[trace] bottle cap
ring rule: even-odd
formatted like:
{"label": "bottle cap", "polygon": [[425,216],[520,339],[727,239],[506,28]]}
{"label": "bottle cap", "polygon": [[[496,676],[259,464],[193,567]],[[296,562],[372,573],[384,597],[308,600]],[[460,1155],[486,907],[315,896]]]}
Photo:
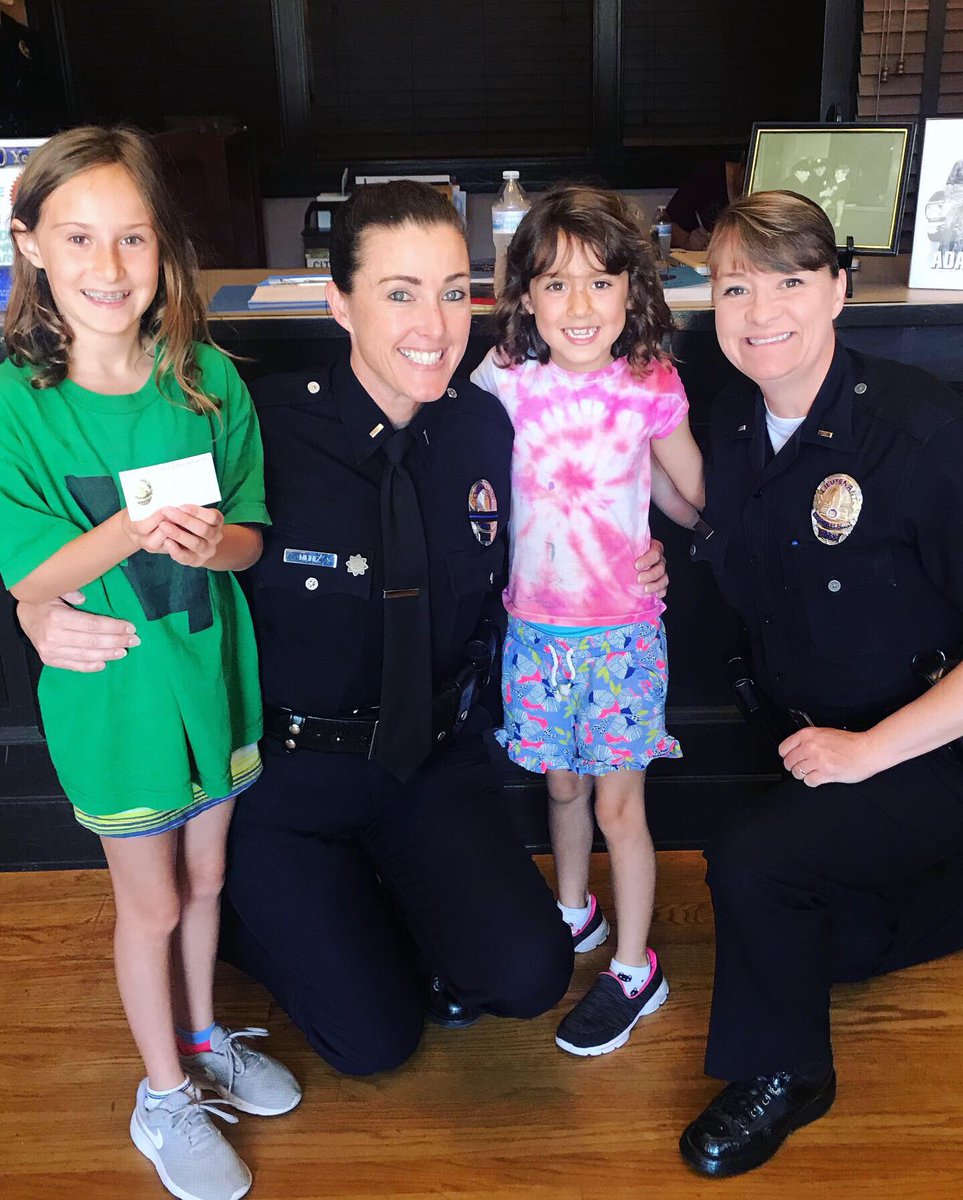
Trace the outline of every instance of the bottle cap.
{"label": "bottle cap", "polygon": [[517,180],[520,176],[520,172],[517,170],[505,170],[502,174],[503,180]]}

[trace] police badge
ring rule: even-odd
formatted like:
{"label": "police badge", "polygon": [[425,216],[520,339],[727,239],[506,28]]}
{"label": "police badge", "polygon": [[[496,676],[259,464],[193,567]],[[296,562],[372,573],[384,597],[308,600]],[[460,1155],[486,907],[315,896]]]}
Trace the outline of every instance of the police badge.
{"label": "police badge", "polygon": [[480,479],[471,486],[468,497],[468,516],[473,534],[480,544],[487,547],[494,542],[498,529],[497,499],[492,485],[485,479]]}
{"label": "police badge", "polygon": [[826,477],[817,487],[814,495],[811,516],[813,532],[821,543],[831,546],[840,544],[849,536],[860,515],[863,499],[861,487],[851,476],[844,474],[835,474]]}

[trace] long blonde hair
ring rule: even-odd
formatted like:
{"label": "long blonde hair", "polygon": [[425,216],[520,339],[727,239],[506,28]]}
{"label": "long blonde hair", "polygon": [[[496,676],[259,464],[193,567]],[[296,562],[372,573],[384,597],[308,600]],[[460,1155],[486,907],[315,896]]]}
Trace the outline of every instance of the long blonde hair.
{"label": "long blonde hair", "polygon": [[[155,376],[159,387],[174,399],[170,384],[177,384],[191,410],[202,414],[218,410],[219,399],[202,391],[195,348],[196,341],[211,343],[204,306],[197,285],[197,258],[179,212],[163,180],[159,159],[145,135],[130,127],[81,126],[58,134],[31,154],[17,184],[11,218],[32,233],[40,221],[43,204],[53,191],[75,176],[99,166],[118,164],[130,174],[146,206],[158,241],[159,269],[156,295],[142,317],[140,331],[147,349],[155,355]],[[12,285],[4,330],[5,347],[15,364],[33,366],[33,386],[41,390],[59,385],[67,376],[72,333],[56,305],[44,271],[34,266],[17,246],[14,256]]]}

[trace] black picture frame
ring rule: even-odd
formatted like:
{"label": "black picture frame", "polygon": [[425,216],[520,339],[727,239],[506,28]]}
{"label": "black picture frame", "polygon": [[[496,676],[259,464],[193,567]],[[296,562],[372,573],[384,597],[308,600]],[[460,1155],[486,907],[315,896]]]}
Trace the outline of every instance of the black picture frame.
{"label": "black picture frame", "polygon": [[753,125],[744,188],[746,194],[777,188],[795,191],[819,203],[830,218],[837,233],[837,246],[860,254],[893,255],[898,251],[916,132],[915,122],[864,122],[802,123],[758,122]]}

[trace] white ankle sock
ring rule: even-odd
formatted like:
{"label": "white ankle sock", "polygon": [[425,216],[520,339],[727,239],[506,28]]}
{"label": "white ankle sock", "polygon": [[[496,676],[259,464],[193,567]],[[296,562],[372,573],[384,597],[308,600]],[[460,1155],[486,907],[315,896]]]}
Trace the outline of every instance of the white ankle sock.
{"label": "white ankle sock", "polygon": [[649,977],[651,968],[648,960],[644,966],[633,966],[622,963],[614,958],[610,961],[609,969],[619,978],[627,995],[632,996],[639,992]]}
{"label": "white ankle sock", "polygon": [[148,1086],[145,1098],[145,1107],[149,1111],[155,1108],[167,1097],[179,1091],[189,1092],[192,1086],[189,1078],[185,1076],[184,1081],[175,1088],[164,1090],[152,1089]]}
{"label": "white ankle sock", "polygon": [[564,921],[575,929],[579,929],[584,925],[588,918],[591,910],[591,899],[583,908],[572,908],[565,906],[558,900],[557,905],[562,914]]}

